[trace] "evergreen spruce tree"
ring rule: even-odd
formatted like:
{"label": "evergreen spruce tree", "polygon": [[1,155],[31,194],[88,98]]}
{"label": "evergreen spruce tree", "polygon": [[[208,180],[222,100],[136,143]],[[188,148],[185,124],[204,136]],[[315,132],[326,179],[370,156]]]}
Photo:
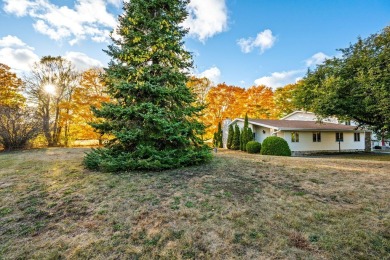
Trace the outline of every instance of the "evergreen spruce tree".
{"label": "evergreen spruce tree", "polygon": [[215,132],[213,135],[213,141],[212,139],[213,147],[218,147],[218,132]]}
{"label": "evergreen spruce tree", "polygon": [[242,147],[242,138],[244,135],[244,130],[243,128],[240,134],[240,146],[239,150],[244,151]]}
{"label": "evergreen spruce tree", "polygon": [[218,141],[218,146],[216,147],[223,148],[223,134],[221,124],[221,122],[219,122],[218,125],[218,131],[217,135]]}
{"label": "evergreen spruce tree", "polygon": [[183,45],[183,38],[188,31],[179,26],[187,16],[186,5],[189,1],[183,0],[132,0],[124,3],[124,12],[119,18],[118,39],[112,39],[113,43],[105,52],[112,58],[105,73],[105,80],[112,102],[104,104],[100,109],[94,109],[95,116],[105,119],[103,123],[91,124],[98,132],[113,135],[114,139],[104,148],[94,150],[86,155],[84,162],[87,168],[106,171],[123,171],[135,169],[148,170],[159,170],[173,168],[202,163],[211,159],[211,151],[203,142],[200,137],[204,132],[205,126],[196,119],[203,107],[194,106],[195,97],[187,87],[188,76],[186,72],[192,67],[192,58],[190,53],[186,51]]}
{"label": "evergreen spruce tree", "polygon": [[250,141],[253,141],[254,140],[253,136],[253,132],[251,128],[248,128],[248,133],[247,131],[248,140],[247,138],[248,142]]}
{"label": "evergreen spruce tree", "polygon": [[[253,141],[253,133],[252,129],[248,127],[247,134],[248,139],[247,137],[247,143],[251,141]],[[245,147],[245,148],[247,152],[246,145]]]}
{"label": "evergreen spruce tree", "polygon": [[249,134],[249,125],[247,113],[244,120],[244,125],[241,136],[242,136],[241,145],[241,149],[242,151],[246,151],[246,144],[251,140]]}
{"label": "evergreen spruce tree", "polygon": [[230,149],[232,148],[233,137],[234,135],[234,130],[233,125],[230,125],[229,128],[228,133],[227,144],[227,148]]}
{"label": "evergreen spruce tree", "polygon": [[232,148],[234,150],[239,150],[240,148],[240,130],[238,126],[239,125],[235,125],[234,136],[233,135]]}

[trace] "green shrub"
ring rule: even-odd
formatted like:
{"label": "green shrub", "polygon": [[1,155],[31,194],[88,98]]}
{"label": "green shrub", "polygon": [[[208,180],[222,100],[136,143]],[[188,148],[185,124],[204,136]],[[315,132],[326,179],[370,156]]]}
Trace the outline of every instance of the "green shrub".
{"label": "green shrub", "polygon": [[255,141],[249,141],[246,145],[246,150],[247,152],[252,154],[256,153],[260,153],[261,148],[261,144],[259,142]]}
{"label": "green shrub", "polygon": [[265,139],[262,144],[260,153],[264,155],[268,155],[287,156],[291,156],[291,151],[289,147],[287,142],[282,138],[274,136],[270,136]]}

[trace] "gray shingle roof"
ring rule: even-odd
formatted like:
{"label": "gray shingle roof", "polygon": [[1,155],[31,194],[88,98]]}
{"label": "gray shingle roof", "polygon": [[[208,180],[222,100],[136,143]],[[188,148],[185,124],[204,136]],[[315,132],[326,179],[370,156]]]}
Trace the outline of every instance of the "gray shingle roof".
{"label": "gray shingle roof", "polygon": [[[357,126],[351,126],[339,124],[311,121],[286,120],[280,120],[258,119],[248,119],[249,123],[256,125],[283,130],[291,130],[312,131],[316,130],[319,131],[357,131]],[[243,118],[238,120],[243,121]]]}

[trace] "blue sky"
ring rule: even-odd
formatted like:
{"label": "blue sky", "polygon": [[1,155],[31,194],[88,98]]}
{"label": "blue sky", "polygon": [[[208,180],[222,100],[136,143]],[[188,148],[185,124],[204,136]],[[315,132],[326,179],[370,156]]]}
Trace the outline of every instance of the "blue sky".
{"label": "blue sky", "polygon": [[[191,0],[189,7],[190,16],[184,24],[191,31],[185,40],[186,48],[193,53],[195,66],[193,73],[199,76],[207,76],[216,84],[222,82],[231,85],[246,87],[262,84],[275,88],[291,83],[304,76],[308,67],[313,67],[328,57],[339,55],[336,49],[347,47],[350,43],[354,43],[359,35],[364,38],[379,31],[390,24],[390,0],[206,0]],[[60,55],[70,59],[80,70],[91,66],[106,66],[109,59],[103,51],[109,43],[109,32],[116,27],[117,16],[122,12],[120,0],[2,0],[0,10],[0,62],[9,65],[19,74],[27,73],[32,63],[45,55]]]}

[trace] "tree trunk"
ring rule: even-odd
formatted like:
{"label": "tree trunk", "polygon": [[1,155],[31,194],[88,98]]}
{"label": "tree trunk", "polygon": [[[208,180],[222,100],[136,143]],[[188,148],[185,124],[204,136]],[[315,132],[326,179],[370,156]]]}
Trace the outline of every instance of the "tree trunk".
{"label": "tree trunk", "polygon": [[42,118],[43,122],[43,132],[46,139],[49,147],[53,146],[53,141],[52,136],[50,130],[50,120],[49,109],[49,105],[47,105],[43,110],[43,114]]}
{"label": "tree trunk", "polygon": [[53,129],[53,146],[58,146],[59,144],[59,139],[61,131],[61,127],[59,126],[60,114],[60,110],[57,105],[55,119]]}

